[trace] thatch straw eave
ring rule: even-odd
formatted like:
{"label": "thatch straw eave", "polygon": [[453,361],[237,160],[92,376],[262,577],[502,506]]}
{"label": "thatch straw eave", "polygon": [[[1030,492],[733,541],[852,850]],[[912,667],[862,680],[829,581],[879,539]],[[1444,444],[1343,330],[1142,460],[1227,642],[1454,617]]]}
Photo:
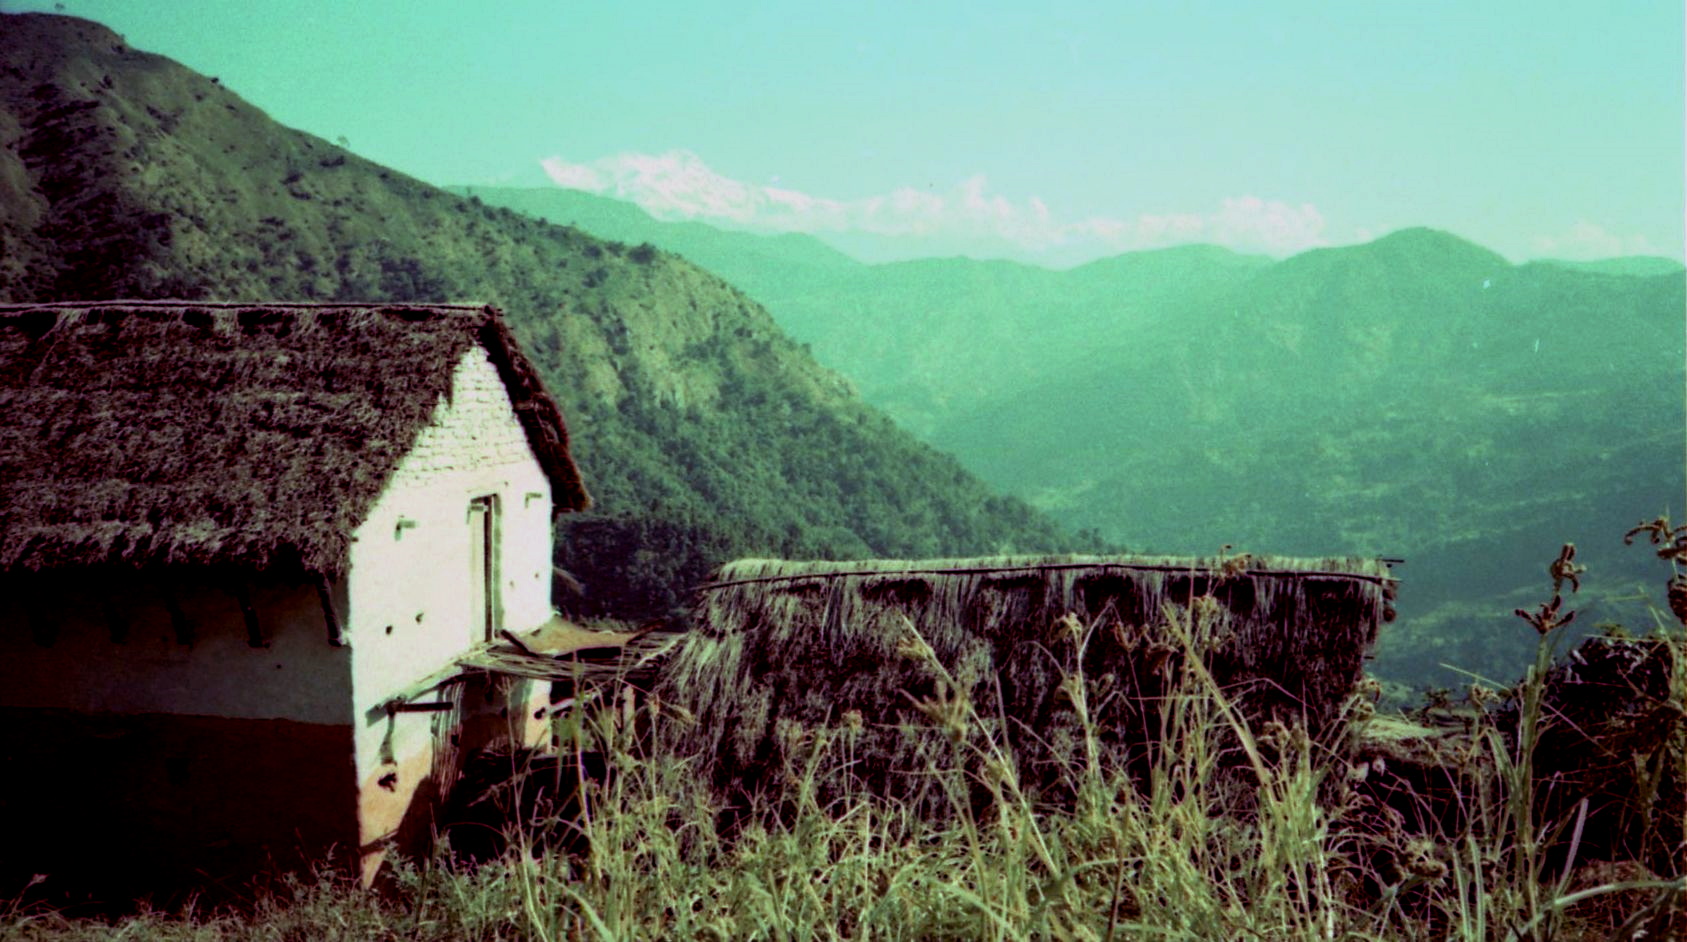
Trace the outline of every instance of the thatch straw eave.
{"label": "thatch straw eave", "polygon": [[126,301],[0,306],[0,571],[32,571],[88,566],[143,568],[232,565],[254,570],[299,570],[339,577],[348,567],[351,535],[388,484],[395,469],[450,392],[454,368],[470,347],[481,346],[498,371],[560,511],[582,509],[590,503],[570,454],[564,417],[495,309],[478,305],[310,305]]}
{"label": "thatch straw eave", "polygon": [[[951,753],[917,704],[937,691],[933,667],[908,656],[912,635],[975,706],[984,722],[1035,769],[1054,770],[1067,760],[1076,725],[1062,683],[1075,667],[1110,693],[1094,707],[1106,751],[1120,763],[1141,756],[1168,684],[1166,666],[1194,650],[1251,721],[1278,720],[1306,727],[1315,737],[1332,726],[1360,677],[1363,660],[1389,610],[1395,582],[1384,562],[1370,559],[1257,557],[1052,556],[908,561],[812,562],[745,560],[727,565],[699,593],[692,632],[666,667],[659,695],[698,719],[676,747],[694,756],[726,793],[755,792],[792,760],[793,731],[832,728],[854,715],[852,775],[883,792],[925,804],[945,805],[922,770]],[[1066,615],[1090,631],[1080,657]],[[1194,635],[1183,639],[1167,628],[1174,619]]]}

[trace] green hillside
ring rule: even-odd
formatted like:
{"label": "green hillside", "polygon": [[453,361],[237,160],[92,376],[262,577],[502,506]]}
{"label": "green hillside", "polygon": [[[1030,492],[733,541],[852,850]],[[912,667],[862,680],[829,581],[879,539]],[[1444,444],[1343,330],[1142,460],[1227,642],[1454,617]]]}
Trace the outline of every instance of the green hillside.
{"label": "green hillside", "polygon": [[954,461],[921,444],[853,396],[845,380],[815,363],[755,302],[695,265],[647,246],[632,248],[449,194],[273,121],[214,80],[132,47],[102,26],[64,16],[5,16],[0,47],[0,299],[160,298],[485,301],[503,308],[565,408],[597,512],[569,522],[567,561],[588,586],[590,604],[626,612],[664,608],[711,563],[740,553],[809,556],[921,556],[1054,548],[1063,542],[1059,529],[1019,501],[998,497]]}

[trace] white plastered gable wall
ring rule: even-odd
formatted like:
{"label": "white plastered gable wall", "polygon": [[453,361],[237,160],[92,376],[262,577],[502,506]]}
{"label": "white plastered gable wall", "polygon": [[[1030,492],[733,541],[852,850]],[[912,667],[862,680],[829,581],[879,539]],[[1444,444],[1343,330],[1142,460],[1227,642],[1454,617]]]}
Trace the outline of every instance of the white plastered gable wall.
{"label": "white plastered gable wall", "polygon": [[398,775],[385,797],[399,800],[410,793],[432,754],[432,714],[381,715],[381,706],[485,639],[484,611],[477,612],[475,540],[482,539],[479,519],[470,513],[474,502],[491,496],[496,507],[496,596],[500,627],[517,633],[541,625],[551,617],[552,507],[550,484],[534,454],[497,370],[481,346],[468,349],[454,369],[451,395],[438,403],[432,420],[395,471],[384,493],[355,533],[345,591],[346,642],[351,646],[358,776],[364,785],[390,771]]}

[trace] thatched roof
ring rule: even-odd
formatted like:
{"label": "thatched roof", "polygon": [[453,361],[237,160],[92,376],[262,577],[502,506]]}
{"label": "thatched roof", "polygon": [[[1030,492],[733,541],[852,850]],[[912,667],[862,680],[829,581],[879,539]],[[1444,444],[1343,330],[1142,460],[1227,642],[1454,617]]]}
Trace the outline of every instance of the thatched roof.
{"label": "thatched roof", "polygon": [[693,630],[665,668],[660,696],[695,715],[699,728],[682,732],[678,749],[696,755],[717,786],[729,792],[754,792],[781,779],[795,730],[838,727],[851,712],[852,776],[884,792],[922,802],[932,798],[930,768],[953,754],[915,704],[936,690],[932,668],[907,656],[909,629],[917,632],[988,724],[1031,766],[1051,770],[1068,755],[1078,730],[1060,683],[1077,658],[1073,639],[1060,623],[1068,613],[1095,627],[1083,656],[1083,673],[1111,693],[1092,706],[1113,759],[1141,755],[1172,672],[1186,652],[1165,627],[1175,617],[1201,635],[1192,640],[1207,667],[1252,720],[1279,719],[1304,726],[1317,736],[1330,726],[1361,676],[1362,662],[1388,610],[1395,583],[1384,561],[1362,559],[1107,557],[1062,556],[958,560],[837,562],[740,561],[727,565],[699,593]]}
{"label": "thatched roof", "polygon": [[485,348],[504,381],[531,446],[551,482],[558,509],[583,509],[589,502],[569,453],[563,416],[495,309],[486,306],[125,302],[0,306],[0,571],[112,564],[128,567],[223,565],[262,569],[283,567],[336,576],[347,567],[350,538],[451,387],[454,366],[473,344]]}

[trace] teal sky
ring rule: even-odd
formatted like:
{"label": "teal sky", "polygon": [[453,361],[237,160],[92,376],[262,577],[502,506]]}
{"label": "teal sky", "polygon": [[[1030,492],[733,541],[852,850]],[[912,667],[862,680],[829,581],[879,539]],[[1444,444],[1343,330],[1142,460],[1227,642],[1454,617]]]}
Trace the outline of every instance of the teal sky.
{"label": "teal sky", "polygon": [[[140,46],[212,75],[278,119],[434,183],[548,182],[540,164],[670,216],[723,214],[745,226],[873,234],[942,247],[1017,240],[1108,239],[1119,248],[1192,238],[1275,252],[1357,240],[1411,224],[1445,228],[1516,258],[1644,253],[1683,256],[1683,6],[1680,0],[1438,2],[1037,2],[662,3],[505,0],[495,5],[418,1],[63,0],[63,11],[103,22]],[[820,208],[767,197],[767,185],[821,200]],[[3,10],[51,10],[56,4],[0,0]],[[668,155],[662,164],[623,155]]]}

